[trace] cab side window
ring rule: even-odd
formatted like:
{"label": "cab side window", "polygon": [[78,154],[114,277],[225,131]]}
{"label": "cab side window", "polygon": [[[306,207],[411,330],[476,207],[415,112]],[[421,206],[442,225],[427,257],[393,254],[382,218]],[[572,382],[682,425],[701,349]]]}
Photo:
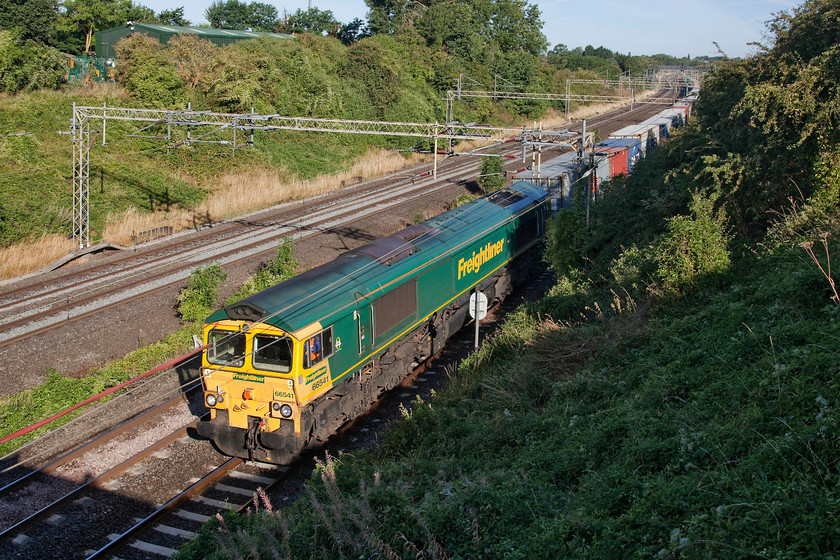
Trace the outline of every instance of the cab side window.
{"label": "cab side window", "polygon": [[304,368],[310,368],[327,358],[333,355],[333,329],[330,327],[310,337],[304,344],[304,351],[303,364]]}

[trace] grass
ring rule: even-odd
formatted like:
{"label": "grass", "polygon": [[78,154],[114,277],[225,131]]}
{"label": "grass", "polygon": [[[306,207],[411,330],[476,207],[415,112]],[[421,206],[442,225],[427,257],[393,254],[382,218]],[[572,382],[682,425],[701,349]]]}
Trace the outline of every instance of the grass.
{"label": "grass", "polygon": [[[133,378],[159,365],[192,349],[192,336],[201,334],[200,326],[189,325],[166,337],[160,342],[139,349],[118,360],[94,369],[80,377],[66,377],[52,370],[48,372],[47,380],[31,389],[0,400],[0,438],[64,410],[108,388]],[[28,434],[0,445],[0,456],[10,453],[47,432],[67,423],[99,403],[92,403]],[[111,400],[117,393],[104,398],[101,402]]]}
{"label": "grass", "polygon": [[300,500],[288,508],[247,515],[226,514],[203,529],[201,537],[181,550],[179,558],[352,558],[376,556],[391,558],[747,558],[829,558],[840,546],[840,517],[838,416],[840,311],[826,278],[797,242],[770,246],[753,246],[730,269],[678,294],[635,301],[613,286],[564,279],[540,302],[523,306],[481,350],[460,364],[448,387],[428,402],[412,401],[377,450],[326,458]]}

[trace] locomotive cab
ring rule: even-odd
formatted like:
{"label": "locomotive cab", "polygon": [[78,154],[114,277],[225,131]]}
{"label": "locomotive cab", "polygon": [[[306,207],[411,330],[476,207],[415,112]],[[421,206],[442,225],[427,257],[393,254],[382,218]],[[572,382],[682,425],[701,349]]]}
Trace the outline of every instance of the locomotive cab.
{"label": "locomotive cab", "polygon": [[332,353],[331,329],[298,338],[272,325],[236,320],[222,320],[205,325],[204,340],[207,347],[202,356],[202,378],[205,405],[210,409],[210,419],[199,423],[197,429],[200,435],[212,439],[220,450],[226,454],[272,463],[284,461],[286,456],[297,452],[302,433],[307,433],[310,428],[306,419],[302,419],[301,406],[304,401],[297,388],[302,384],[309,396],[328,384],[323,382],[318,386],[306,385],[316,371],[326,375],[317,376],[329,380],[326,357]]}

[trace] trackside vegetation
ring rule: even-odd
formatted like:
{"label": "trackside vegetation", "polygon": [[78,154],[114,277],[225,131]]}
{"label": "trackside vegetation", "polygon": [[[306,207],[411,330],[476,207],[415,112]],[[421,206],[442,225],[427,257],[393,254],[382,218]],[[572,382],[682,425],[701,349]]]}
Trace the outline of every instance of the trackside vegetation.
{"label": "trackside vegetation", "polygon": [[[184,25],[182,7],[157,13],[135,2],[65,1],[59,5],[49,0],[15,0],[0,15],[0,119],[0,277],[11,277],[36,270],[74,248],[65,238],[73,231],[72,140],[68,135],[73,105],[193,110],[344,119],[409,122],[444,122],[447,117],[443,100],[462,75],[489,88],[497,82],[524,92],[562,92],[568,77],[595,78],[605,72],[645,71],[654,62],[677,62],[671,58],[621,55],[603,48],[548,51],[538,7],[523,0],[497,0],[405,5],[369,0],[370,29],[359,20],[341,26],[317,8],[279,20],[274,7],[258,2],[216,2],[206,15],[213,25],[275,29],[281,24],[298,33],[293,39],[258,39],[219,47],[194,35],[177,36],[164,45],[139,32],[120,42],[115,65],[116,84],[64,83],[65,53],[79,54],[89,48],[94,31],[122,25],[127,21]],[[181,230],[303,196],[294,183],[354,170],[328,188],[338,188],[377,174],[354,171],[366,153],[379,165],[386,156],[372,148],[433,150],[433,142],[408,138],[286,132],[256,133],[253,146],[233,151],[229,145],[179,144],[181,128],[151,127],[139,135],[159,138],[125,138],[139,128],[112,121],[96,125],[91,140],[90,181],[90,239],[128,245],[162,224]],[[566,108],[558,101],[470,99],[457,103],[457,120],[510,126],[536,118],[547,121]],[[235,141],[231,134],[213,134],[202,139]],[[40,240],[39,252],[19,249]],[[388,170],[398,169],[401,156],[394,156]],[[269,17],[262,23],[243,16],[247,14]],[[263,200],[252,193],[273,193]],[[169,131],[177,137],[163,141]],[[235,144],[244,144],[242,132]]]}
{"label": "trackside vegetation", "polygon": [[[184,323],[183,327],[156,343],[141,348],[120,359],[92,370],[79,377],[66,377],[53,370],[48,371],[46,380],[32,389],[0,399],[0,437],[8,435],[77,404],[107,389],[142,374],[171,359],[185,354],[193,349],[194,336],[202,336],[203,321],[219,304],[218,288],[227,277],[218,263],[211,263],[192,272],[176,303],[176,308]],[[300,267],[300,262],[295,258],[293,240],[287,236],[278,245],[275,256],[259,268],[225,303],[230,303],[294,276]],[[82,408],[30,433],[0,445],[0,456],[9,453],[53,429],[91,410],[94,404]],[[102,398],[103,403],[119,394]]]}
{"label": "trackside vegetation", "polygon": [[199,538],[181,549],[178,558],[630,558],[833,558],[840,546],[840,489],[838,485],[840,401],[840,311],[835,272],[840,254],[840,176],[837,172],[839,1],[815,0],[770,23],[771,45],[749,60],[726,62],[706,81],[692,124],[638,166],[632,177],[612,183],[592,206],[589,227],[581,208],[554,219],[547,255],[558,282],[540,302],[523,305],[482,349],[459,364],[447,387],[427,401],[409,403],[377,449],[323,457],[300,500],[279,510],[265,495],[251,514],[224,513],[206,524]]}

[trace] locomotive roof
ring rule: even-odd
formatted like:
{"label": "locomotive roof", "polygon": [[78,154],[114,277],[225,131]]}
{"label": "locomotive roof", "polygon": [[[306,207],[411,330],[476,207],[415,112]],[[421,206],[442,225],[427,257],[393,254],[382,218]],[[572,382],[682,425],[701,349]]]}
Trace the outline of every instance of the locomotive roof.
{"label": "locomotive roof", "polygon": [[324,327],[333,323],[336,315],[345,313],[357,307],[358,300],[367,298],[370,302],[399,285],[395,280],[410,272],[427,265],[448,251],[485,233],[490,226],[501,222],[547,196],[544,190],[530,183],[523,181],[472,202],[338,256],[335,260],[309,270],[292,278],[217,311],[206,319],[206,323],[227,319],[236,319],[265,322],[289,332],[295,332],[319,320]]}

